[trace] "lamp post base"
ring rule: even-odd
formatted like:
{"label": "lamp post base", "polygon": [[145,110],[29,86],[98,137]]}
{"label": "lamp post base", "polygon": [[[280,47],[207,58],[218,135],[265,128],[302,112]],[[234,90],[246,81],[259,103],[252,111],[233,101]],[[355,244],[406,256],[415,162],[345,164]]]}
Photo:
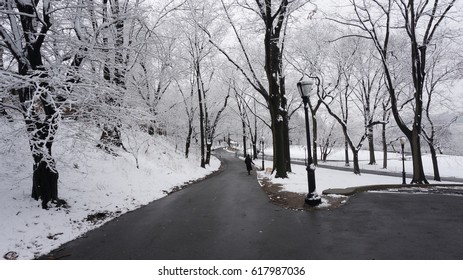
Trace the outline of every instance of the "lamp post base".
{"label": "lamp post base", "polygon": [[316,193],[309,193],[305,199],[305,204],[309,205],[310,206],[316,206],[320,204],[321,204],[321,197]]}

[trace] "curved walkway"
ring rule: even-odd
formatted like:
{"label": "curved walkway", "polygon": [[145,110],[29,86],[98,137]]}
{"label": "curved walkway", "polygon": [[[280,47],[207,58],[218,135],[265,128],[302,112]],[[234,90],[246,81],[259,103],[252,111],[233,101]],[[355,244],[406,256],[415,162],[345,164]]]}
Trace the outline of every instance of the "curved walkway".
{"label": "curved walkway", "polygon": [[281,209],[270,202],[256,181],[255,173],[251,176],[247,175],[244,163],[227,152],[217,152],[217,156],[221,158],[223,171],[212,177],[122,216],[42,257],[64,259],[463,259],[463,198],[458,196],[363,193],[351,197],[346,205],[334,210],[296,211]]}

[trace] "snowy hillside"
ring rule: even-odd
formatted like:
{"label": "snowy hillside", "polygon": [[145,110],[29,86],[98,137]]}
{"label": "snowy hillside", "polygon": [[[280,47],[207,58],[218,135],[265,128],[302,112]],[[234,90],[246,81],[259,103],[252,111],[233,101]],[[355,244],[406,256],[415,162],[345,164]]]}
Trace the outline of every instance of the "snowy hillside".
{"label": "snowy hillside", "polygon": [[[123,138],[127,151],[117,150],[118,156],[113,156],[97,148],[94,139],[98,139],[98,133],[63,124],[60,129],[53,150],[59,173],[59,197],[67,201],[69,208],[57,208],[53,205],[48,211],[41,208],[40,201],[36,201],[31,198],[32,175],[32,158],[21,122],[7,124],[5,119],[0,119],[0,126],[4,136],[0,143],[0,215],[3,225],[0,229],[0,255],[3,259],[9,251],[8,257],[23,259],[30,259],[45,253],[93,228],[97,227],[110,219],[167,195],[175,186],[181,186],[190,181],[203,177],[219,168],[220,162],[214,157],[211,161],[211,166],[204,169],[199,167],[199,159],[195,157],[195,153],[191,153],[191,159],[185,159],[182,153],[176,150],[165,137],[158,136],[154,137],[141,133],[124,134]],[[138,157],[139,169],[135,166]]]}

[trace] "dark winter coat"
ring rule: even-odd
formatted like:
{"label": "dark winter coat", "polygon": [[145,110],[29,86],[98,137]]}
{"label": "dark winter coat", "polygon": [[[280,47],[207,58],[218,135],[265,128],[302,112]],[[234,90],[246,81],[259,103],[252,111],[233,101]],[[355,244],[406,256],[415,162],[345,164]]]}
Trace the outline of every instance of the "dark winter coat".
{"label": "dark winter coat", "polygon": [[254,164],[250,156],[248,154],[245,159],[245,163],[248,171],[252,170],[252,164]]}

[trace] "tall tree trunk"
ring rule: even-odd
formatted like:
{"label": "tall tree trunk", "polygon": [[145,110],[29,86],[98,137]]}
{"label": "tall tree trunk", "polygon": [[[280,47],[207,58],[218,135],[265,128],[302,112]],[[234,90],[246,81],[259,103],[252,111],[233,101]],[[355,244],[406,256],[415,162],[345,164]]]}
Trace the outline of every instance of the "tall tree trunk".
{"label": "tall tree trunk", "polygon": [[[52,149],[61,116],[51,94],[53,89],[46,81],[49,77],[44,67],[41,49],[47,33],[52,24],[50,16],[51,4],[47,1],[42,1],[43,9],[42,18],[38,20],[37,3],[30,1],[15,1],[18,13],[14,10],[12,1],[7,1],[4,8],[12,15],[18,14],[22,29],[22,34],[20,34],[19,25],[15,16],[8,17],[15,42],[5,38],[12,38],[7,35],[7,31],[0,24],[0,36],[17,62],[19,75],[24,76],[25,80],[29,78],[35,79],[31,85],[18,89],[18,95],[24,119],[34,162],[33,167],[32,197],[37,200],[41,197],[42,203],[42,208],[46,209],[50,200],[66,203],[58,198],[58,173],[52,153]],[[40,31],[36,29],[41,25]]]}
{"label": "tall tree trunk", "polygon": [[292,172],[291,161],[290,143],[289,132],[289,123],[287,113],[283,116],[284,121],[283,125],[284,137],[283,136],[285,157],[286,171],[288,172]]}
{"label": "tall tree trunk", "polygon": [[[255,114],[254,115],[254,130],[253,147],[253,151],[254,155],[253,159],[258,159],[257,143],[258,139],[258,133],[257,118]],[[254,112],[257,112],[256,106],[256,102],[255,99],[253,103],[254,107]]]}
{"label": "tall tree trunk", "polygon": [[185,144],[185,158],[189,158],[189,150],[191,143],[191,139],[193,131],[193,127],[191,121],[189,121],[188,127],[188,131]]}
{"label": "tall tree trunk", "polygon": [[[56,110],[56,108],[49,94],[43,93],[39,95],[47,118],[43,120],[36,114],[35,109],[29,110],[25,115],[25,119],[27,130],[29,134],[30,147],[33,154],[34,163],[33,168],[32,196],[35,200],[42,199],[42,208],[47,209],[49,201],[62,202],[58,197],[58,173],[54,159],[52,155],[52,148],[54,136],[57,131],[60,115]],[[42,84],[41,87],[49,87],[45,84]],[[37,89],[22,89],[28,91]],[[37,92],[27,94],[37,95]]]}
{"label": "tall tree trunk", "polygon": [[4,50],[3,46],[0,45],[0,70],[4,70],[4,62],[3,58]]}
{"label": "tall tree trunk", "polygon": [[287,178],[287,167],[285,154],[284,127],[283,121],[279,112],[279,106],[274,104],[280,102],[275,102],[271,105],[273,106],[271,115],[272,121],[273,141],[274,159],[273,157],[274,169],[276,171],[275,178]]}
{"label": "tall tree trunk", "polygon": [[[4,64],[3,57],[4,51],[3,46],[0,45],[0,70],[4,70]],[[4,101],[1,97],[0,99],[0,116],[8,116],[7,112],[6,111],[3,104]]]}
{"label": "tall tree trunk", "polygon": [[209,140],[206,144],[206,154],[205,165],[209,165],[210,164],[210,160],[212,151],[212,140],[210,143]]}
{"label": "tall tree trunk", "polygon": [[274,162],[275,178],[287,178],[287,170],[290,169],[289,144],[288,128],[285,128],[287,121],[286,102],[283,79],[282,56],[282,42],[284,37],[281,33],[284,24],[287,17],[288,7],[288,0],[282,0],[278,10],[278,16],[272,14],[272,1],[257,1],[257,4],[260,6],[265,25],[265,36],[264,40],[265,52],[265,70],[268,82],[268,95],[266,99],[270,112],[273,138]]}
{"label": "tall tree trunk", "polygon": [[243,156],[246,157],[247,153],[247,145],[246,128],[246,124],[243,118],[242,121],[242,130],[243,152]]}
{"label": "tall tree trunk", "polygon": [[211,126],[209,118],[209,114],[206,100],[206,96],[204,87],[202,87],[203,97],[203,107],[204,113],[205,131],[204,138],[205,136],[204,142],[205,140],[205,152],[204,165],[209,165],[210,161],[210,157],[212,144],[212,137]]}
{"label": "tall tree trunk", "polygon": [[[284,152],[285,158],[286,172],[292,172],[291,161],[291,155],[289,131],[289,118],[287,110],[279,110],[283,121],[282,120],[283,129],[282,127],[283,133],[283,140]],[[279,80],[279,85],[278,83],[281,98],[280,103],[281,101],[281,108],[287,108],[287,102],[285,86],[285,80],[284,76],[280,75]],[[279,51],[279,71],[282,71],[282,60],[283,60],[281,51]]]}
{"label": "tall tree trunk", "polygon": [[438,163],[436,150],[432,142],[429,142],[429,147],[430,149],[432,162],[433,166],[434,180],[437,181],[441,181],[441,180]]}
{"label": "tall tree trunk", "polygon": [[200,166],[205,169],[205,134],[204,121],[205,123],[204,114],[204,104],[201,83],[201,73],[199,60],[195,61],[195,68],[197,84],[197,89],[199,108],[200,116],[199,120],[200,124],[200,145],[201,155]]}
{"label": "tall tree trunk", "polygon": [[349,146],[347,138],[347,136],[345,136],[344,146],[345,162],[345,166],[350,166],[349,157]]}
{"label": "tall tree trunk", "polygon": [[[98,147],[102,148],[108,152],[112,153],[112,146],[123,147],[121,135],[121,124],[119,118],[112,118],[108,115],[102,126],[102,132],[100,138],[100,143]],[[123,78],[120,71],[115,71],[114,81],[112,77],[111,67],[111,59],[109,41],[109,37],[110,31],[108,26],[103,26],[102,30],[103,38],[103,51],[106,55],[103,70],[103,78],[110,83],[114,82],[118,85],[123,86]],[[103,25],[108,25],[109,23],[108,0],[103,0]],[[109,106],[116,107],[120,107],[120,102],[117,97],[111,96],[106,96],[105,101]],[[121,27],[119,22],[118,31],[116,35],[116,40],[115,49],[122,48],[123,40],[123,36],[120,35],[121,30],[119,30]],[[116,63],[122,63],[122,53],[120,56],[116,55],[117,60],[114,64],[118,70],[119,66]],[[112,11],[119,14],[119,10],[114,8],[114,4],[111,2]],[[119,15],[115,13],[114,17],[119,17]],[[121,50],[117,50],[116,53],[120,53]],[[123,21],[122,23],[122,29],[123,27]],[[117,1],[116,4],[118,7]]]}
{"label": "tall tree trunk", "polygon": [[318,165],[318,153],[317,151],[318,147],[317,142],[318,144],[317,138],[318,140],[318,125],[316,116],[312,111],[312,145],[313,155],[312,153],[313,163],[314,165]]}
{"label": "tall tree trunk", "polygon": [[374,128],[373,126],[369,126],[368,129],[368,138],[367,136],[369,147],[369,156],[370,160],[369,161],[369,165],[376,165],[375,153],[374,142]]}
{"label": "tall tree trunk", "polygon": [[383,157],[383,169],[387,169],[388,154],[386,138],[386,123],[383,123],[382,126],[382,139]]}
{"label": "tall tree trunk", "polygon": [[253,155],[253,159],[257,159],[258,158],[257,153],[258,155],[257,151],[257,147],[256,140],[254,137],[252,141]]}
{"label": "tall tree trunk", "polygon": [[115,84],[125,88],[125,64],[123,56],[124,40],[124,21],[122,17],[119,0],[112,0],[110,2],[113,19],[115,23],[115,56],[114,79]]}
{"label": "tall tree trunk", "polygon": [[355,149],[352,149],[353,155],[354,174],[360,174],[360,169],[359,164],[358,153],[359,151]]}
{"label": "tall tree trunk", "polygon": [[428,182],[425,176],[424,171],[422,160],[421,149],[421,144],[419,132],[418,133],[417,129],[413,129],[412,134],[412,138],[410,142],[412,154],[413,164],[413,178],[411,183],[421,184],[422,183],[428,184]]}

